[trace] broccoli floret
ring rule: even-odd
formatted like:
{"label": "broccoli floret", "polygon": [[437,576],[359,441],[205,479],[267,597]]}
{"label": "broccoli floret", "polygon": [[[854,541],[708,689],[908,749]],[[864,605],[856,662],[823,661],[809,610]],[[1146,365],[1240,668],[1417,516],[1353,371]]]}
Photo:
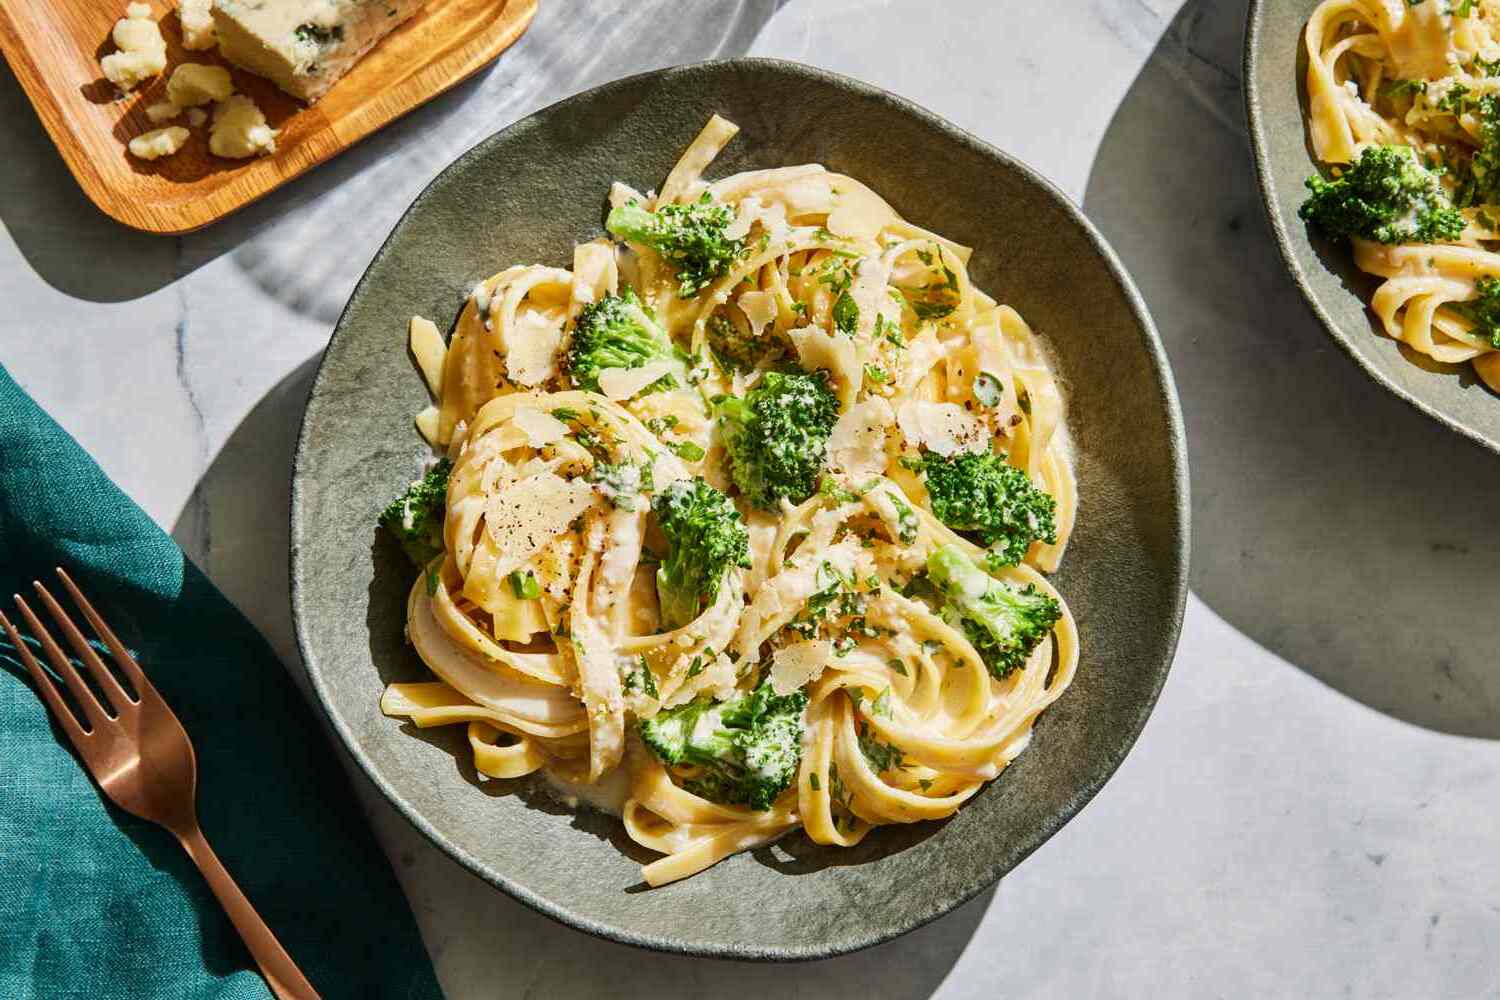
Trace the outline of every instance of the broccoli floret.
{"label": "broccoli floret", "polygon": [[1034,541],[1056,542],[1055,498],[1035,486],[1024,471],[1008,464],[1003,455],[986,452],[960,454],[948,458],[929,452],[922,461],[922,473],[934,515],[952,529],[970,534],[988,549],[987,560],[990,569],[1019,564]]}
{"label": "broccoli floret", "polygon": [[1478,122],[1479,148],[1467,157],[1455,155],[1448,159],[1454,181],[1455,191],[1453,203],[1463,209],[1478,204],[1493,204],[1500,200],[1500,100],[1492,93],[1476,99],[1469,96],[1469,91],[1461,85],[1455,85],[1442,103],[1455,114],[1473,114]]}
{"label": "broccoli floret", "polygon": [[781,497],[798,504],[812,495],[825,462],[828,437],[839,414],[839,403],[823,371],[812,374],[769,372],[743,397],[726,397],[717,404],[733,482],[756,507],[774,511]]}
{"label": "broccoli floret", "polygon": [[443,527],[451,462],[444,457],[383,510],[378,522],[396,538],[410,559],[419,566],[425,566],[443,551]]}
{"label": "broccoli floret", "polygon": [[1450,303],[1447,307],[1470,321],[1474,324],[1470,331],[1474,335],[1488,341],[1491,346],[1500,351],[1500,279],[1490,276],[1478,278],[1476,285],[1477,298],[1459,303]]}
{"label": "broccoli floret", "polygon": [[1062,614],[1059,602],[1030,585],[1020,589],[995,579],[974,563],[955,544],[938,547],[929,557],[927,567],[929,577],[946,600],[940,611],[941,617],[953,627],[961,629],[980,655],[992,676],[1002,678],[1023,665],[1032,651],[1050,631]]}
{"label": "broccoli floret", "polygon": [[607,218],[606,229],[617,238],[650,247],[674,268],[679,282],[679,297],[690,298],[726,273],[745,250],[745,240],[725,237],[725,231],[734,218],[734,213],[728,206],[715,202],[706,191],[700,200],[692,203],[662,205],[652,213],[634,202],[612,209]]}
{"label": "broccoli floret", "polygon": [[590,391],[599,392],[599,373],[608,368],[638,368],[657,361],[670,361],[677,375],[669,374],[654,384],[664,389],[676,387],[678,377],[685,378],[686,368],[682,354],[633,290],[627,287],[618,295],[607,295],[583,308],[576,321],[566,360],[567,371],[576,386]]}
{"label": "broccoli floret", "polygon": [[769,809],[779,794],[791,784],[800,764],[803,727],[802,716],[808,696],[800,690],[780,697],[774,693],[768,679],[754,691],[718,704],[704,697],[641,721],[639,729],[643,742],[660,761],[671,766],[688,765],[700,770],[683,785],[693,793],[722,804],[746,804],[757,810]]}
{"label": "broccoli floret", "polygon": [[727,374],[736,372],[749,373],[762,364],[775,363],[785,352],[785,342],[776,337],[768,330],[763,336],[757,337],[741,330],[730,320],[722,316],[715,316],[710,319],[706,330],[708,346],[720,369]]}
{"label": "broccoli floret", "polygon": [[1310,177],[1306,183],[1312,194],[1299,210],[1299,216],[1334,238],[1357,237],[1386,244],[1427,243],[1459,239],[1466,222],[1443,190],[1436,171],[1423,167],[1414,149],[1403,146],[1376,146],[1365,149],[1358,162],[1331,181],[1318,176]]}
{"label": "broccoli floret", "polygon": [[669,552],[658,568],[657,589],[664,628],[677,628],[697,618],[703,607],[716,601],[724,575],[733,567],[749,568],[748,534],[738,511],[728,497],[701,478],[674,481],[655,494],[652,505],[660,527],[669,545]]}

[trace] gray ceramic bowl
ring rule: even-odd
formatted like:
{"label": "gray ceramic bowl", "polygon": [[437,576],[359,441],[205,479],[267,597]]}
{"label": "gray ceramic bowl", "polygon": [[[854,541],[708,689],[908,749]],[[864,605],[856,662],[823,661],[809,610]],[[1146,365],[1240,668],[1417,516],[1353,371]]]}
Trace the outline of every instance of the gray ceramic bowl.
{"label": "gray ceramic bowl", "polygon": [[1399,397],[1449,427],[1500,453],[1500,395],[1489,390],[1474,374],[1470,365],[1440,365],[1414,353],[1405,353],[1397,343],[1385,335],[1367,304],[1378,281],[1356,269],[1349,249],[1312,234],[1296,214],[1306,194],[1304,182],[1318,167],[1308,144],[1304,122],[1306,57],[1301,34],[1318,0],[1250,0],[1242,75],[1257,173],[1274,234],[1293,277],[1329,334],[1364,370]]}
{"label": "gray ceramic bowl", "polygon": [[[542,912],[584,930],[633,944],[698,955],[766,959],[821,958],[871,945],[920,926],[976,894],[1025,858],[1083,806],[1118,766],[1146,721],[1172,660],[1184,605],[1188,540],[1186,456],[1178,405],[1165,357],[1146,310],[1112,251],[1066,197],[1023,165],[903,100],[850,80],[785,62],[737,60],[650,73],[569,98],[487,139],[446,169],[415,202],[361,280],[330,342],[309,401],[295,463],[292,512],[292,585],[297,634],[316,692],[340,736],[375,783],[420,830],[476,874]],[[798,833],[675,885],[645,892],[637,866],[653,856],[629,843],[616,819],[559,809],[527,782],[478,782],[459,727],[421,731],[382,716],[376,704],[386,681],[422,679],[425,669],[403,641],[403,601],[413,570],[374,526],[382,505],[414,476],[422,449],[411,418],[428,400],[403,346],[406,318],[415,313],[450,323],[476,280],[514,262],[569,263],[573,243],[599,235],[611,180],[654,187],[713,111],[743,126],[712,172],[816,161],[867,181],[909,219],[977,248],[972,271],[977,284],[1015,307],[1055,345],[1071,397],[1082,515],[1057,583],[1078,616],[1084,655],[1075,685],[1040,721],[1031,747],[1003,775],[947,822],[881,828],[856,849],[818,848]]]}

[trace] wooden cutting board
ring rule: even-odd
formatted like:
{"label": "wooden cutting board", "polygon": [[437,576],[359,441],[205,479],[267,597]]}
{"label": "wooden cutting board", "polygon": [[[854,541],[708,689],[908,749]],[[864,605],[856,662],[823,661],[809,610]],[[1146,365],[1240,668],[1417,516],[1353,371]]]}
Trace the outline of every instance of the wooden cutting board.
{"label": "wooden cutting board", "polygon": [[102,75],[98,59],[115,49],[109,33],[129,0],[0,0],[0,47],[61,154],[87,195],[110,217],[137,229],[166,234],[188,232],[216,221],[351,146],[360,139],[467,78],[496,57],[522,34],[536,13],[537,0],[433,0],[379,44],[314,105],[305,106],[263,79],[231,66],[236,89],[252,97],[279,131],[276,154],[249,160],[226,160],[209,155],[206,128],[190,129],[192,136],[176,155],[148,162],[127,155],[127,140],[155,127],[144,114],[146,106],[164,99],[166,75],[180,62],[224,63],[214,51],[189,51],[182,48],[180,27],[173,0],[148,0],[168,45],[168,73],[122,98]]}

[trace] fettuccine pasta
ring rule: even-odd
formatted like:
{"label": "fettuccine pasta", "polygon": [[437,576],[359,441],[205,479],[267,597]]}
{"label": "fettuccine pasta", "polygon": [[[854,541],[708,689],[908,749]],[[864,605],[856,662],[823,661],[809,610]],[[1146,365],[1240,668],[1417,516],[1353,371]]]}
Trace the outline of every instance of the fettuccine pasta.
{"label": "fettuccine pasta", "polygon": [[715,116],[654,194],[614,184],[608,236],[575,247],[570,268],[516,264],[477,285],[446,344],[434,325],[414,318],[409,346],[435,398],[416,423],[442,461],[382,518],[422,567],[408,597],[407,637],[435,679],[388,686],[381,708],[420,727],[464,725],[477,772],[498,779],[541,773],[564,794],[620,815],[631,839],[663,856],[643,867],[644,882],[659,887],[800,828],[817,844],[855,845],[876,826],[949,817],[1028,746],[1037,716],[1072,683],[1079,660],[1078,630],[1047,576],[1062,560],[1077,512],[1062,393],[1042,344],[1020,316],[969,282],[970,249],[906,221],[866,185],[815,164],[749,171],[708,182],[703,173],[738,128]]}
{"label": "fettuccine pasta", "polygon": [[1443,364],[1470,363],[1482,382],[1500,391],[1500,208],[1500,89],[1500,5],[1493,0],[1323,0],[1306,25],[1308,132],[1312,150],[1334,179],[1345,175],[1373,147],[1405,147],[1432,174],[1455,212],[1454,221],[1410,239],[1415,212],[1395,221],[1409,235],[1352,233],[1354,260],[1360,269],[1383,280],[1369,302],[1385,333],[1417,354]]}

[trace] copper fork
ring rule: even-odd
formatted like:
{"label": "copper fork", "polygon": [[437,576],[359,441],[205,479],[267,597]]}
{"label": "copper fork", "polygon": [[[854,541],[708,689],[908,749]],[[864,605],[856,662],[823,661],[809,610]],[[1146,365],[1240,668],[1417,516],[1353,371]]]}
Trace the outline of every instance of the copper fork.
{"label": "copper fork", "polygon": [[121,642],[62,568],[56,569],[60,580],[131,686],[135,696],[126,690],[59,604],[38,580],[33,583],[38,598],[84,665],[102,698],[96,695],[19,593],[13,597],[22,617],[83,714],[75,715],[9,619],[0,611],[0,624],[23,660],[42,697],[94,779],[113,802],[127,812],[164,827],[176,837],[201,872],[243,940],[275,996],[287,1000],[316,1000],[318,995],[208,845],[196,816],[196,759],[185,729]]}

